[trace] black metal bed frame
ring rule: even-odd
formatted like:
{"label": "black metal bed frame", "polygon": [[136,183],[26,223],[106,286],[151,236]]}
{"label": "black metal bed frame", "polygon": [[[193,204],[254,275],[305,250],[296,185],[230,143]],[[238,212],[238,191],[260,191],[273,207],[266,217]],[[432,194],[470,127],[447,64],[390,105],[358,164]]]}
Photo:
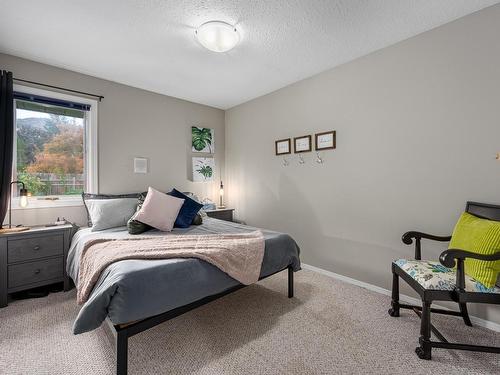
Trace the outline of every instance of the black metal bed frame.
{"label": "black metal bed frame", "polygon": [[[158,325],[222,297],[245,287],[246,285],[240,284],[218,294],[208,296],[188,304],[142,320],[125,325],[114,325],[107,317],[106,321],[115,339],[116,349],[116,375],[126,375],[128,364],[128,338],[145,331]],[[272,274],[258,279],[261,280],[288,269],[288,298],[292,298],[294,294],[294,285],[293,270],[291,264],[289,266]]]}
{"label": "black metal bed frame", "polygon": [[[457,266],[456,290],[434,290],[426,289],[393,262],[392,264],[393,282],[391,307],[388,312],[391,317],[399,317],[401,309],[411,309],[421,318],[421,325],[419,341],[419,346],[415,350],[420,359],[431,360],[431,348],[441,348],[494,353],[500,353],[500,347],[474,345],[459,343],[450,343],[430,321],[431,312],[462,317],[466,326],[472,326],[468,313],[466,303],[479,303],[500,304],[500,293],[466,292],[465,287],[465,280],[464,259],[473,258],[488,261],[500,260],[500,252],[493,255],[482,255],[463,250],[451,249],[444,251],[440,256],[440,262],[445,266],[451,268]],[[485,219],[500,221],[500,206],[474,202],[466,202],[466,212]],[[421,239],[425,239],[446,242],[451,240],[451,236],[437,236],[415,231],[411,231],[403,234],[402,241],[409,246],[415,239],[415,260],[421,260]],[[399,303],[399,277],[411,286],[420,296],[422,300],[422,307]],[[458,303],[459,311],[431,308],[432,301],[452,301]],[[440,340],[431,342],[431,331]]]}

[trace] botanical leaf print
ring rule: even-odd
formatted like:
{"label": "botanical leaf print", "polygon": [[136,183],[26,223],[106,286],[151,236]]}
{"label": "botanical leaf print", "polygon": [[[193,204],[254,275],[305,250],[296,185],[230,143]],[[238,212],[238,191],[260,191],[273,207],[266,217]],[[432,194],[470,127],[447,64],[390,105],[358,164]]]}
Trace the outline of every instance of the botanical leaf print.
{"label": "botanical leaf print", "polygon": [[212,135],[213,130],[209,128],[192,127],[192,146],[195,151],[201,152],[208,147],[208,153],[212,153],[213,136]]}

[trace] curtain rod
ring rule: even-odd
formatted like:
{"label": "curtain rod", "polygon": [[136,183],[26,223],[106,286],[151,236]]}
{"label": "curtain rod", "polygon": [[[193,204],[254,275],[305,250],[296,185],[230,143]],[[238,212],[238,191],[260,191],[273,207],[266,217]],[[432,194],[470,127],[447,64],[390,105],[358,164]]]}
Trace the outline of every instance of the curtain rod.
{"label": "curtain rod", "polygon": [[46,84],[33,81],[26,80],[17,78],[13,78],[14,81],[22,82],[36,85],[40,86],[47,87],[64,91],[69,92],[81,94],[97,98],[100,102],[104,97],[104,96],[75,90],[65,88]]}

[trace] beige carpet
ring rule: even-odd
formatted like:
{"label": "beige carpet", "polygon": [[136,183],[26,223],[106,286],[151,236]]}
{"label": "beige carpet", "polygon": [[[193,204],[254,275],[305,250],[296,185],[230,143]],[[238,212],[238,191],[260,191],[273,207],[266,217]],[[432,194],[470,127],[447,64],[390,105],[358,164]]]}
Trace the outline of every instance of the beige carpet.
{"label": "beige carpet", "polygon": [[[400,318],[388,317],[389,298],[385,296],[305,270],[296,274],[296,297],[290,300],[286,296],[286,277],[285,272],[193,311],[132,338],[129,347],[129,374],[398,374],[500,374],[500,355],[441,350],[433,350],[433,361],[419,360],[414,353],[419,330],[419,319],[412,313],[404,310]],[[0,311],[0,374],[112,374],[114,370],[114,355],[109,335],[104,327],[86,334],[75,336],[71,334],[72,323],[78,311],[74,290],[68,293],[55,293],[46,298],[14,302]],[[484,344],[500,346],[500,334],[478,327],[468,328],[455,317],[437,317],[434,322],[450,340],[459,339],[465,341],[475,339]]]}

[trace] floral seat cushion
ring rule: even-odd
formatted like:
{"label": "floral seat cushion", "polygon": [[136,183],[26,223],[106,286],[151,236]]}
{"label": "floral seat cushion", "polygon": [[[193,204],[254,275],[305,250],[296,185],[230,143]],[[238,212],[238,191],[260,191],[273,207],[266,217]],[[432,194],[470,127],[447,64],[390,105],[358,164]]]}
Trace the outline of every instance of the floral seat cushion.
{"label": "floral seat cushion", "polygon": [[[412,260],[400,259],[393,262],[395,264],[406,273],[421,285],[423,288],[431,290],[454,290],[456,286],[456,273],[454,269],[445,267],[438,262],[420,260]],[[470,292],[500,293],[500,288],[495,286],[488,288],[476,280],[465,274],[465,291]]]}

